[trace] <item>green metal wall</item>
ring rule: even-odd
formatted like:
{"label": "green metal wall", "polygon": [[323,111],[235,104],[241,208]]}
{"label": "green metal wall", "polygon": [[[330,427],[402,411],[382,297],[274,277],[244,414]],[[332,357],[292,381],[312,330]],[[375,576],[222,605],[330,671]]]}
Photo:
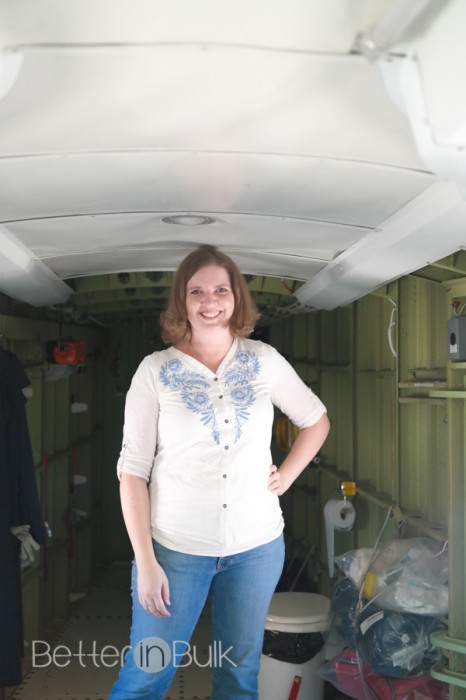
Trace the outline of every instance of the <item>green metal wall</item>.
{"label": "green metal wall", "polygon": [[[349,306],[330,312],[318,312],[293,317],[271,327],[271,342],[292,360],[301,376],[317,391],[327,406],[332,426],[329,438],[322,451],[323,462],[319,471],[319,502],[308,506],[308,517],[315,517],[314,511],[337,494],[341,479],[356,480],[359,491],[355,502],[358,512],[357,525],[352,534],[345,533],[342,547],[365,546],[374,543],[389,506],[396,505],[420,529],[445,538],[448,524],[448,424],[446,399],[429,396],[432,390],[446,386],[447,363],[446,350],[447,289],[441,284],[414,277],[407,277]],[[326,564],[321,525],[313,535],[319,543],[322,563]],[[391,321],[392,346],[398,357],[392,354],[388,338],[388,328]],[[310,477],[306,472],[298,483],[298,487]]]}
{"label": "green metal wall", "polygon": [[[337,534],[335,548],[337,554],[358,547],[374,545],[390,506],[396,507],[385,533],[389,537],[401,517],[407,521],[406,535],[426,534],[441,540],[449,539],[450,565],[450,597],[449,632],[440,641],[450,659],[439,676],[452,682],[450,698],[465,698],[466,606],[466,525],[465,434],[466,362],[448,362],[446,324],[451,315],[451,300],[466,301],[466,282],[464,277],[449,282],[433,281],[422,277],[408,276],[345,308],[293,317],[271,327],[271,342],[294,362],[299,373],[319,394],[327,406],[332,428],[329,438],[322,450],[322,463],[318,469],[308,469],[283,499],[287,518],[287,541],[290,547],[304,537],[317,545],[320,590],[331,594],[332,584],[328,577],[322,512],[327,499],[337,496],[338,483],[344,479],[356,480],[359,493],[353,500],[358,515],[353,531]],[[309,486],[315,487],[314,495],[304,495]],[[391,324],[392,350],[388,339]],[[315,566],[310,573],[316,575]]]}

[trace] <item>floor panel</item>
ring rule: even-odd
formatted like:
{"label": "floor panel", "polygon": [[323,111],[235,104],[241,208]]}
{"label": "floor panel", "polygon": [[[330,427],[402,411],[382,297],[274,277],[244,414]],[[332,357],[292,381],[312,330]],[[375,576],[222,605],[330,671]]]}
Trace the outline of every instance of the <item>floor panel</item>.
{"label": "floor panel", "polygon": [[[10,700],[106,700],[118,673],[120,660],[116,657],[127,645],[131,619],[130,578],[130,564],[114,564],[98,578],[87,596],[75,606],[72,614],[48,648],[43,641],[35,645],[35,668],[28,674]],[[178,669],[165,700],[206,700],[210,698],[211,674],[210,669],[193,665]],[[192,641],[196,646],[199,665],[208,660],[209,630],[208,616],[204,612],[195,631]],[[55,654],[56,663],[52,663],[51,654]]]}
{"label": "floor panel", "polygon": [[[104,649],[110,645],[119,655],[127,644],[131,619],[130,564],[113,564],[97,578],[88,595],[74,605],[72,614],[50,645],[50,654],[69,649],[74,657],[56,656],[57,663],[48,663],[47,648],[42,645],[36,647],[36,667],[27,675],[9,700],[106,700],[119,671],[119,659],[111,656],[112,651]],[[164,700],[209,700],[211,691],[211,669],[200,667],[208,661],[210,638],[210,622],[208,613],[204,611],[194,633],[191,643],[196,646],[197,664],[179,668]],[[326,684],[325,699],[332,700],[345,697]]]}

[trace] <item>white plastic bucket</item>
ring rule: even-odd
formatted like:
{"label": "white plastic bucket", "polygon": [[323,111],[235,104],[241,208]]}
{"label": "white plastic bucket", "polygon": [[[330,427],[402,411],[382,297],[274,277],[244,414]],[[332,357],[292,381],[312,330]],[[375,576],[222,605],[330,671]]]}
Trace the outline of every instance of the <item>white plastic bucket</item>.
{"label": "white plastic bucket", "polygon": [[[259,676],[259,700],[288,700],[293,689],[296,700],[322,700],[324,692],[324,681],[319,677],[317,672],[324,660],[324,646],[313,657],[303,663],[291,663],[262,654]],[[265,629],[277,632],[283,632],[295,634],[310,633],[319,634],[328,629],[328,617],[330,605],[329,599],[319,594],[295,592],[275,593],[268,612]]]}

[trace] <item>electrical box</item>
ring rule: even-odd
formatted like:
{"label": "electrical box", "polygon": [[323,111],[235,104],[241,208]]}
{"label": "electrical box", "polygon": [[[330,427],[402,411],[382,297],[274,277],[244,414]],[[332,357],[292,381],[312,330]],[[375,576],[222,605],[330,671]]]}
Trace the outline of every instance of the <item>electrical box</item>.
{"label": "electrical box", "polygon": [[466,361],[466,316],[459,316],[448,320],[447,327],[447,353],[448,359],[455,361]]}

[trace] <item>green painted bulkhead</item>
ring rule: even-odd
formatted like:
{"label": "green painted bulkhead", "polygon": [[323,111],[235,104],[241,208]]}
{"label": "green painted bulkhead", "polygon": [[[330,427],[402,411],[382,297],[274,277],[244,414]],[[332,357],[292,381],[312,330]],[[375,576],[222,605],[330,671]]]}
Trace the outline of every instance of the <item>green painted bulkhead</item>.
{"label": "green painted bulkhead", "polygon": [[[327,567],[323,508],[328,499],[338,497],[342,479],[357,483],[357,495],[352,499],[357,515],[353,530],[336,534],[335,554],[375,544],[390,507],[395,507],[387,529],[393,531],[401,517],[407,522],[406,534],[427,534],[441,540],[450,539],[450,638],[466,639],[465,460],[464,401],[466,397],[466,363],[447,360],[447,321],[452,315],[452,301],[466,301],[466,260],[462,252],[394,282],[347,306],[329,312],[288,313],[286,303],[279,314],[273,292],[260,291],[265,324],[259,329],[264,337],[291,361],[302,378],[325,402],[333,429],[320,454],[321,463],[308,467],[283,499],[288,555],[301,542],[315,546],[306,571],[316,590],[328,595],[333,590]],[[32,565],[23,571],[23,595],[26,654],[33,639],[49,639],[67,617],[74,594],[88,591],[94,572],[110,562],[131,559],[131,549],[120,512],[116,464],[120,448],[125,396],[134,370],[145,355],[162,347],[155,311],[149,307],[144,313],[132,311],[130,303],[123,314],[124,299],[111,298],[104,321],[92,323],[101,308],[82,292],[82,308],[88,307],[89,320],[75,320],[72,315],[60,319],[0,297],[0,335],[4,346],[20,359],[34,390],[27,409],[38,486],[43,512],[53,534]],[[47,342],[55,340],[60,337],[86,341],[88,360],[67,378],[50,383],[45,376]],[[73,402],[87,403],[88,411],[73,414],[69,408]],[[451,660],[450,669],[463,671],[463,656]],[[274,444],[274,456],[278,462],[286,452]],[[71,486],[74,473],[85,478],[80,485]]]}

